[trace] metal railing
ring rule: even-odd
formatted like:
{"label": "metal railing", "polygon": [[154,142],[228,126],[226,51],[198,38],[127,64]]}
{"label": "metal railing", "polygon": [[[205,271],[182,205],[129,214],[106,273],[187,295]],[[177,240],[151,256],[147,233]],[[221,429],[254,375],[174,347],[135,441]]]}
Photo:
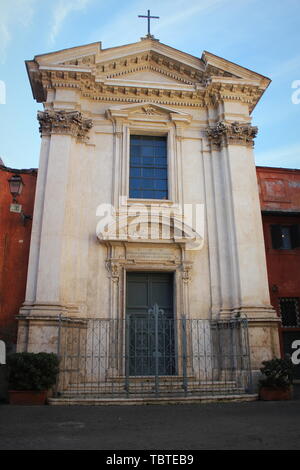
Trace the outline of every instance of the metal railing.
{"label": "metal railing", "polygon": [[246,393],[251,391],[251,367],[250,363],[247,320],[243,318],[219,321],[181,318],[175,319],[167,316],[156,305],[148,315],[129,315],[124,319],[82,318],[71,318],[59,317],[58,352],[60,359],[60,371],[55,396],[100,398],[119,397],[214,395],[222,395]]}

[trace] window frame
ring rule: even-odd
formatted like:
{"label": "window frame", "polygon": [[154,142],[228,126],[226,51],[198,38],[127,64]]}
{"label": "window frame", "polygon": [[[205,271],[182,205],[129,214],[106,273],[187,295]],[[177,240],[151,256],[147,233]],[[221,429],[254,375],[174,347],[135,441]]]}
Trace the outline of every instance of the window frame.
{"label": "window frame", "polygon": [[[300,328],[300,298],[298,297],[279,297],[278,300],[279,309],[282,326],[282,328],[287,329],[295,329]],[[282,302],[291,302],[294,301],[295,305],[295,312],[296,324],[294,325],[284,325],[283,323],[282,306]]]}
{"label": "window frame", "polygon": [[[176,167],[175,162],[177,160],[176,151],[176,135],[174,129],[171,125],[165,126],[165,129],[162,129],[163,126],[152,125],[147,129],[148,126],[128,125],[124,131],[124,135],[126,132],[126,143],[124,151],[124,162],[126,162],[127,175],[126,180],[126,189],[125,193],[129,204],[134,203],[141,203],[145,205],[150,204],[164,205],[165,204],[170,205],[179,204],[178,184],[177,180],[180,176]],[[130,197],[129,189],[130,167],[130,139],[131,135],[141,135],[159,137],[166,137],[167,145],[167,169],[168,191],[168,199],[144,198],[134,198]]]}
{"label": "window frame", "polygon": [[[131,132],[129,138],[129,182],[128,195],[129,199],[134,200],[148,200],[169,201],[169,174],[168,141],[168,134],[159,134],[159,135],[151,133],[137,133]],[[129,194],[132,191],[134,191],[130,184],[131,178],[135,178],[130,175],[130,171],[132,168],[132,163],[131,158],[133,158],[131,152],[132,141],[132,137],[142,137],[165,138],[165,147],[166,153],[164,157],[166,160],[166,174],[167,172],[166,178],[162,178],[148,177],[150,178],[142,177],[136,177],[138,178],[146,180],[148,179],[152,181],[163,180],[167,180],[167,188],[161,190],[161,192],[166,192],[166,197],[162,198],[158,197],[149,197],[143,196],[139,197],[135,197]],[[146,192],[147,188],[140,189],[135,190],[143,192],[142,191]],[[146,169],[146,166],[137,166],[137,168]],[[149,166],[149,169],[160,169],[153,167]],[[148,189],[150,191],[159,191],[155,189]]]}
{"label": "window frame", "polygon": [[[141,102],[132,104],[120,105],[111,107],[106,110],[106,116],[112,123],[113,144],[112,181],[112,204],[119,214],[125,213],[130,206],[137,204],[145,206],[158,206],[158,209],[168,207],[176,212],[181,210],[184,204],[183,195],[183,144],[185,131],[192,122],[192,115],[185,112],[169,108],[163,105],[150,102]],[[129,198],[130,140],[130,134],[142,134],[158,136],[163,135],[167,136],[168,188],[168,199],[133,199]]]}

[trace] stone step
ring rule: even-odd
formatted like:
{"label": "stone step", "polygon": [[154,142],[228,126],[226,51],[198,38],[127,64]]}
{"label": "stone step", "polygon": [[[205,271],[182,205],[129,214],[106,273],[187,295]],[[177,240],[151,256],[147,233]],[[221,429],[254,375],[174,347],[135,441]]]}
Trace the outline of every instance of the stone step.
{"label": "stone step", "polygon": [[[128,389],[124,386],[120,387],[111,387],[105,386],[89,388],[87,387],[69,388],[61,392],[61,395],[66,396],[85,395],[89,394],[101,396],[102,395],[112,395],[129,393],[134,394],[155,393],[155,385],[149,385],[142,386],[129,386]],[[198,392],[201,393],[205,392],[218,393],[222,392],[226,393],[230,392],[235,393],[243,393],[245,388],[234,385],[220,386],[216,387],[210,386],[202,386],[196,385],[190,386],[188,385],[186,389],[189,392],[194,393]],[[171,394],[183,392],[186,387],[180,386],[172,386],[159,384],[158,391],[161,393]]]}
{"label": "stone step", "polygon": [[[136,396],[144,396],[147,394],[150,396],[156,393],[155,381],[151,380],[152,381],[142,382],[130,383],[127,389],[125,383],[115,383],[110,381],[105,383],[103,383],[70,384],[67,389],[61,392],[61,396],[66,397],[91,397],[95,398],[105,396],[126,396],[129,394]],[[158,391],[159,395],[174,396],[185,393],[194,394],[196,393],[201,394],[205,393],[214,394],[241,394],[246,392],[243,387],[237,385],[234,381],[226,382],[225,381],[215,382],[210,381],[204,382],[200,382],[195,381],[187,383],[186,391],[183,383],[178,381],[172,382],[168,381],[164,382],[159,381],[158,386]]]}
{"label": "stone step", "polygon": [[201,396],[173,397],[153,397],[118,398],[83,398],[79,397],[75,398],[49,398],[48,401],[49,405],[56,406],[62,405],[67,406],[77,405],[84,406],[82,405],[92,406],[115,405],[148,405],[152,404],[156,405],[161,404],[161,405],[180,404],[195,404],[200,403],[223,402],[238,402],[255,401],[259,398],[257,394],[236,394],[213,395],[208,394]]}
{"label": "stone step", "polygon": [[[109,380],[104,382],[100,382],[72,383],[68,385],[68,390],[88,390],[109,389],[118,389],[122,390],[126,385],[126,381],[119,382],[113,380]],[[205,381],[187,380],[186,383],[189,388],[217,388],[221,387],[230,388],[235,388],[237,385],[235,381]],[[144,388],[147,387],[155,387],[155,381],[152,377],[151,381],[150,379],[129,380],[129,387],[135,388],[140,387]],[[181,388],[184,386],[184,381],[176,379],[177,380],[167,380],[159,377],[159,386],[165,388],[172,388],[176,387]]]}
{"label": "stone step", "polygon": [[[82,393],[74,392],[65,392],[60,395],[60,398],[67,398],[74,399],[78,398],[89,399],[116,398],[136,397],[140,398],[145,397],[155,397],[156,395],[154,390],[136,391],[131,391],[127,392],[126,391],[118,392],[113,392],[109,391],[96,393],[94,392],[86,392]],[[177,390],[165,391],[159,390],[157,396],[162,397],[196,396],[195,395],[201,396],[208,394],[213,396],[228,395],[240,395],[245,393],[243,389],[234,389],[236,390],[228,389],[222,389],[218,390],[190,390],[186,392]]]}

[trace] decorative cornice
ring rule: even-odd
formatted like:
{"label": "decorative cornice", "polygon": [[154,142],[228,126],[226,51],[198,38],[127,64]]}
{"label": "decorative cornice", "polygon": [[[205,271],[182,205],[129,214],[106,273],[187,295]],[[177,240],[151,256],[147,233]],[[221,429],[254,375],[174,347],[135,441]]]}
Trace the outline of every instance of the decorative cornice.
{"label": "decorative cornice", "polygon": [[211,107],[215,107],[219,104],[225,101],[239,101],[243,103],[248,105],[250,114],[261,97],[262,91],[257,85],[251,84],[239,83],[236,81],[233,83],[225,83],[221,81],[211,81],[211,79],[208,79],[206,88],[203,94],[203,99],[206,106]]}
{"label": "decorative cornice", "polygon": [[[25,61],[35,99],[39,102],[51,101],[53,95],[47,91],[61,87],[75,89],[79,97],[110,102],[136,102],[140,99],[175,106],[212,107],[223,101],[240,101],[248,105],[250,114],[271,81],[263,76],[205,51],[200,59],[149,38],[140,42],[114,48],[102,49],[99,43],[36,56],[32,61]],[[146,71],[155,81],[148,81]],[[162,80],[156,80],[156,75],[160,75]]]}
{"label": "decorative cornice", "polygon": [[240,123],[236,122],[228,123],[224,121],[219,121],[216,126],[206,128],[207,135],[213,147],[218,148],[222,146],[233,145],[239,145],[253,147],[254,143],[254,138],[257,136],[258,128],[246,123]]}
{"label": "decorative cornice", "polygon": [[82,114],[78,111],[69,111],[61,110],[57,111],[53,110],[49,110],[45,111],[38,111],[37,117],[40,125],[39,129],[41,136],[47,136],[53,134],[57,134],[70,135],[82,141],[88,140],[88,131],[92,128],[93,124],[92,120],[83,118]]}
{"label": "decorative cornice", "polygon": [[[98,101],[132,103],[147,101],[174,106],[213,107],[224,101],[240,101],[248,105],[251,112],[261,95],[262,91],[257,85],[240,83],[234,77],[234,83],[224,83],[212,80],[209,75],[204,73],[199,77],[195,75],[189,83],[189,88],[182,89],[173,87],[168,88],[166,83],[163,88],[153,83],[141,86],[129,82],[119,83],[106,82],[107,78],[120,76],[112,73],[98,76],[96,70],[82,71],[57,69],[57,70],[43,68],[31,71],[32,82],[36,91],[38,101],[46,101],[48,90],[60,88],[70,88],[75,89],[85,98]],[[157,65],[154,71],[165,76],[166,72],[162,65]],[[126,79],[135,69],[124,69],[122,73]],[[139,65],[139,70],[154,70],[153,67]],[[181,80],[186,83],[184,71],[182,71]],[[180,74],[176,78],[180,86]],[[220,81],[224,78],[220,76]]]}
{"label": "decorative cornice", "polygon": [[60,66],[84,67],[89,66],[98,78],[106,79],[119,77],[144,70],[149,70],[157,72],[174,79],[187,84],[201,83],[205,83],[208,76],[231,77],[238,77],[231,73],[214,66],[203,64],[203,69],[199,71],[199,67],[194,67],[173,58],[168,57],[163,54],[152,51],[148,51],[130,55],[116,59],[112,59],[98,63],[93,56],[87,56],[63,62]]}

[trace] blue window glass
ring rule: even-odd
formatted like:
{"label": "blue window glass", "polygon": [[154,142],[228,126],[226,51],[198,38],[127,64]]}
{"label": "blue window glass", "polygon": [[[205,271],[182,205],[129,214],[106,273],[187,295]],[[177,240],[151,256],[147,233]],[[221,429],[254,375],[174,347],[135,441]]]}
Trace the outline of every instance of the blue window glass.
{"label": "blue window glass", "polygon": [[153,155],[153,146],[141,146],[140,148],[140,152],[142,157],[151,157],[152,159]]}
{"label": "blue window glass", "polygon": [[167,138],[164,136],[155,136],[131,135],[130,140],[130,171],[129,194],[130,199],[131,198],[168,199],[167,155]]}
{"label": "blue window glass", "polygon": [[152,157],[144,157],[142,160],[143,166],[148,166],[152,167],[154,163],[154,158]]}
{"label": "blue window glass", "polygon": [[146,179],[144,179],[143,182],[143,187],[146,189],[154,189],[155,184],[155,180],[150,178]]}
{"label": "blue window glass", "polygon": [[151,168],[143,168],[142,170],[142,174],[144,178],[154,178],[156,176],[155,171],[155,169]]}
{"label": "blue window glass", "polygon": [[131,197],[134,198],[138,198],[139,196],[139,191],[137,190],[133,190],[132,188],[131,193],[132,194]]}
{"label": "blue window glass", "polygon": [[155,177],[158,179],[167,179],[167,170],[165,169],[161,169],[162,168],[158,169],[155,169]]}
{"label": "blue window glass", "polygon": [[136,178],[131,178],[131,188],[134,189],[140,189],[141,184],[140,183],[140,179]]}
{"label": "blue window glass", "polygon": [[167,189],[167,185],[165,180],[156,180],[155,183],[155,188],[161,190],[165,190]]}
{"label": "blue window glass", "polygon": [[155,148],[155,156],[160,157],[164,157],[165,153],[165,148],[163,147],[159,147]]}
{"label": "blue window glass", "polygon": [[141,176],[141,168],[132,167],[131,169],[130,167],[130,177],[134,177]]}
{"label": "blue window glass", "polygon": [[140,165],[141,163],[141,159],[138,157],[134,157],[134,156],[130,159],[132,160],[132,164],[135,165]]}

